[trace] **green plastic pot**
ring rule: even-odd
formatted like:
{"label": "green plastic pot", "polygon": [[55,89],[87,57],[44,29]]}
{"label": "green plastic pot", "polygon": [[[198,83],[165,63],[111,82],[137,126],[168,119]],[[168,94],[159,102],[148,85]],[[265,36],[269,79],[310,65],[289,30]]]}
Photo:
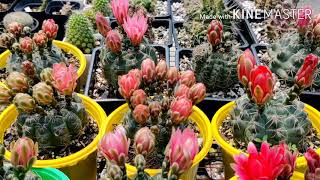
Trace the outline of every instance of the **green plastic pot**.
{"label": "green plastic pot", "polygon": [[35,174],[39,175],[42,179],[43,180],[69,180],[69,179],[65,174],[58,170],[53,168],[33,168],[32,170]]}

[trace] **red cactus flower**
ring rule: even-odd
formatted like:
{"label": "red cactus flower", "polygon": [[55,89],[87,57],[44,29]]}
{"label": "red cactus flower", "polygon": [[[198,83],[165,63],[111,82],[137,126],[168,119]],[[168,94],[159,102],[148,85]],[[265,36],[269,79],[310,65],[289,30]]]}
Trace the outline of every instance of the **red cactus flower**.
{"label": "red cactus flower", "polygon": [[127,17],[127,18],[124,22],[123,27],[132,44],[135,46],[139,46],[143,39],[143,37],[148,28],[147,19],[146,17],[135,14],[133,17]]}
{"label": "red cactus flower", "polygon": [[156,69],[154,61],[149,58],[148,58],[144,60],[143,60],[141,64],[141,74],[143,79],[148,82],[152,82],[154,80],[156,73]]}
{"label": "red cactus flower", "polygon": [[320,25],[320,14],[319,14],[315,16],[312,21],[313,27],[314,29],[319,23]]}
{"label": "red cactus flower", "polygon": [[140,84],[140,80],[133,74],[125,74],[127,75],[119,76],[118,80],[119,90],[120,94],[126,99],[130,99],[131,96],[134,91],[137,90]]}
{"label": "red cactus flower", "polygon": [[292,153],[289,149],[288,145],[283,142],[281,142],[278,147],[279,149],[279,153],[282,154],[283,154],[282,162],[284,165],[283,169],[279,176],[280,179],[290,179],[291,175],[292,176],[295,169],[297,156],[298,155],[297,152]]}
{"label": "red cactus flower", "polygon": [[[277,179],[281,174],[286,166],[288,165],[286,161],[286,152],[287,150],[282,147],[277,146],[270,148],[268,143],[264,142],[261,144],[260,154],[257,150],[254,144],[250,142],[248,145],[247,153],[248,151],[249,156],[243,155],[245,154],[236,155],[234,158],[236,164],[231,165],[239,179],[246,180],[258,179],[273,180]],[[290,159],[295,161],[296,156],[294,157],[289,157]],[[293,162],[290,162],[290,166],[291,164]]]}
{"label": "red cactus flower", "polygon": [[136,78],[139,82],[139,85],[142,79],[141,71],[138,69],[131,69],[128,73],[128,75],[136,77]]}
{"label": "red cactus flower", "polygon": [[128,16],[129,7],[129,3],[128,0],[112,0],[111,2],[111,6],[113,13],[113,14],[117,20],[117,21],[121,26],[127,18]]}
{"label": "red cactus flower", "polygon": [[58,26],[53,19],[47,19],[49,20],[44,20],[42,26],[42,31],[46,34],[48,39],[51,40],[55,39],[55,38],[57,34],[59,26],[58,28]]}
{"label": "red cactus flower", "polygon": [[21,33],[23,29],[23,25],[17,22],[13,22],[8,25],[8,30],[7,28],[8,32],[9,32],[15,35],[17,35],[21,34]]}
{"label": "red cactus flower", "polygon": [[175,123],[176,125],[183,121],[187,120],[187,118],[191,115],[192,111],[192,107],[193,107],[192,101],[186,98],[178,98],[180,99],[175,99],[171,104],[170,109],[171,119],[174,125]]}
{"label": "red cactus flower", "polygon": [[320,157],[317,153],[317,152],[310,148],[309,148],[305,154],[304,153],[305,158],[307,161],[308,167],[306,171],[305,172],[305,179],[308,180],[315,180],[319,177],[320,173]]}
{"label": "red cactus flower", "polygon": [[156,68],[156,72],[158,79],[163,80],[166,78],[167,71],[168,67],[167,66],[166,61],[162,60],[157,64]]}
{"label": "red cactus flower", "polygon": [[54,64],[53,67],[53,80],[54,78],[53,84],[56,89],[62,94],[67,96],[71,96],[75,89],[77,84],[77,80],[78,76],[76,70],[72,64],[67,67],[66,64],[62,63],[58,63],[60,64]]}
{"label": "red cactus flower", "polygon": [[252,69],[256,66],[256,61],[250,49],[246,49],[243,54],[239,57],[238,62],[237,69],[238,73],[238,77],[241,83],[246,87],[247,87],[250,80],[250,73]]}
{"label": "red cactus flower", "polygon": [[319,60],[319,59],[316,55],[312,54],[309,54],[305,59],[303,64],[301,68],[299,69],[295,78],[295,81],[300,87],[305,88],[306,88],[312,85],[317,68]]}
{"label": "red cactus flower", "polygon": [[133,112],[133,116],[136,122],[143,125],[146,124],[147,121],[150,116],[150,112],[148,106],[140,104],[136,106]]}
{"label": "red cactus flower", "polygon": [[199,103],[200,102],[205,99],[206,93],[206,88],[204,84],[202,83],[198,83],[196,84],[195,84],[191,87],[189,91],[188,98],[195,104]]}
{"label": "red cactus flower", "polygon": [[121,39],[120,35],[117,31],[111,30],[107,35],[105,41],[107,47],[111,52],[115,53],[119,53],[121,50]]}
{"label": "red cactus flower", "polygon": [[174,85],[180,78],[180,74],[177,68],[175,67],[170,67],[167,72],[167,80],[169,85]]}
{"label": "red cactus flower", "polygon": [[182,131],[179,128],[177,131],[173,130],[169,143],[166,150],[166,155],[169,159],[170,163],[170,168],[172,172],[176,172],[178,176],[185,172],[186,171],[192,166],[193,160],[199,151],[199,147],[197,137],[193,130],[187,128]]}
{"label": "red cactus flower", "polygon": [[178,86],[177,85],[174,91],[174,93],[175,97],[180,98],[188,98],[189,92],[190,87],[189,89],[189,87],[183,84],[182,84]]}
{"label": "red cactus flower", "polygon": [[274,83],[272,75],[272,73],[268,67],[266,66],[257,66],[251,71],[250,76],[250,80],[249,85],[251,92],[252,97],[254,100],[258,105],[262,105],[265,103],[272,97],[273,93]]}
{"label": "red cactus flower", "polygon": [[149,103],[149,108],[151,117],[156,118],[158,118],[159,115],[162,109],[162,108],[159,102],[157,101],[153,101]]}
{"label": "red cactus flower", "polygon": [[216,20],[212,20],[208,28],[207,32],[208,40],[212,46],[216,46],[220,44],[222,39],[223,33],[223,25],[220,21]]}
{"label": "red cactus flower", "polygon": [[127,158],[130,144],[130,139],[127,139],[126,135],[126,131],[122,126],[118,126],[113,132],[110,132],[104,135],[104,136],[100,141],[98,145],[99,150],[103,155],[106,158],[110,161],[117,164],[119,166],[124,166]]}
{"label": "red cactus flower", "polygon": [[108,34],[108,32],[112,30],[110,26],[109,25],[108,19],[104,17],[104,15],[100,12],[99,11],[96,15],[96,24],[99,32],[102,36],[106,38]]}
{"label": "red cactus flower", "polygon": [[38,144],[33,142],[30,138],[26,137],[21,137],[23,138],[19,138],[16,142],[12,142],[10,145],[10,149],[12,154],[11,157],[11,162],[14,166],[18,166],[19,165],[25,167],[23,168],[27,168],[30,160],[34,158],[38,155]]}
{"label": "red cactus flower", "polygon": [[32,53],[33,48],[32,43],[33,43],[31,38],[29,37],[24,37],[24,38],[20,40],[20,48],[22,52],[28,54]]}
{"label": "red cactus flower", "polygon": [[195,84],[196,80],[195,76],[193,71],[189,70],[182,72],[180,78],[180,83],[183,84],[188,85],[186,86],[190,87]]}
{"label": "red cactus flower", "polygon": [[38,46],[40,47],[44,47],[46,45],[48,40],[47,36],[43,31],[39,31],[39,32],[34,34],[33,39],[34,43]]}
{"label": "red cactus flower", "polygon": [[145,103],[147,99],[147,95],[146,94],[142,89],[137,89],[139,90],[135,90],[132,95],[130,99],[131,104],[134,108],[135,107],[140,104],[144,104]]}
{"label": "red cactus flower", "polygon": [[298,16],[299,14],[296,25],[297,27],[299,32],[303,34],[307,31],[310,21],[311,21],[312,9],[311,7],[305,7],[304,6],[303,11],[299,11]]}
{"label": "red cactus flower", "polygon": [[135,133],[134,143],[135,149],[137,154],[140,154],[145,155],[153,151],[155,144],[155,137],[154,135],[148,127],[144,127],[137,131],[136,135]]}

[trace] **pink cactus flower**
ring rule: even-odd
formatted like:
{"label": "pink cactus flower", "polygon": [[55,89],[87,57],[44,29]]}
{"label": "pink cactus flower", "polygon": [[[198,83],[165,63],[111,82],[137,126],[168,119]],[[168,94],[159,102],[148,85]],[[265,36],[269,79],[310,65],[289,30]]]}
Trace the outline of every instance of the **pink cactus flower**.
{"label": "pink cactus flower", "polygon": [[141,74],[143,79],[147,82],[152,82],[154,79],[156,75],[156,69],[154,61],[149,58],[148,58],[144,60],[143,60],[141,64]]}
{"label": "pink cactus flower", "polygon": [[137,154],[147,155],[147,154],[152,152],[154,148],[155,144],[155,137],[154,135],[148,127],[143,127],[135,134],[134,143],[135,149]]}
{"label": "pink cactus flower", "polygon": [[70,64],[68,68],[66,65],[67,64],[61,63],[57,64],[54,64],[53,67],[53,80],[54,78],[53,84],[56,89],[62,94],[67,96],[71,96],[75,89],[77,84],[77,80],[78,76],[76,70],[72,64]]}
{"label": "pink cactus flower", "polygon": [[199,103],[200,102],[205,99],[206,93],[206,88],[204,84],[202,83],[196,83],[198,84],[194,84],[190,89],[188,94],[188,98],[195,104]]}
{"label": "pink cactus flower", "polygon": [[112,0],[111,2],[111,6],[113,13],[113,14],[117,20],[117,21],[121,26],[124,23],[128,16],[129,7],[129,3],[128,0]]}
{"label": "pink cactus flower", "polygon": [[33,47],[33,43],[31,38],[29,37],[24,37],[24,38],[20,40],[20,48],[22,52],[28,54],[32,53]]}
{"label": "pink cactus flower", "polygon": [[108,21],[101,12],[98,12],[96,15],[96,24],[99,32],[102,36],[106,38],[109,32],[112,30],[110,26],[109,27],[109,23]]}
{"label": "pink cactus flower", "polygon": [[145,90],[139,89],[137,90],[135,90],[132,95],[130,99],[131,104],[134,109],[137,105],[141,104],[144,104],[146,102],[147,98],[147,96],[145,92],[143,91]]}
{"label": "pink cactus flower", "polygon": [[173,172],[177,172],[176,176],[177,175],[180,175],[189,169],[192,165],[193,161],[195,157],[199,151],[199,147],[197,137],[193,130],[187,128],[183,130],[183,132],[179,129],[175,131],[174,129],[173,131],[169,143],[166,150],[166,155],[169,159],[170,163],[170,168]]}
{"label": "pink cactus flower", "polygon": [[301,87],[306,88],[312,85],[315,75],[315,73],[318,68],[317,68],[319,61],[319,57],[313,54],[309,54],[305,59],[303,64],[300,69],[299,69],[295,78],[296,83]]}
{"label": "pink cactus flower", "polygon": [[43,31],[39,31],[39,32],[34,34],[33,39],[34,43],[38,46],[41,47],[45,47],[46,43],[47,45],[48,40],[47,36]]}
{"label": "pink cactus flower", "polygon": [[128,73],[128,74],[120,76],[118,78],[119,91],[122,96],[126,99],[129,100],[134,91],[137,90],[140,84],[140,80],[137,78],[137,74],[132,73]]}
{"label": "pink cactus flower", "polygon": [[162,108],[159,102],[157,101],[151,101],[153,102],[149,102],[149,108],[151,117],[156,118],[158,118],[159,115],[162,109]]}
{"label": "pink cactus flower", "polygon": [[180,82],[181,84],[185,84],[186,86],[190,87],[195,84],[196,80],[195,76],[193,71],[189,70],[182,72],[180,78]]}
{"label": "pink cactus flower", "polygon": [[143,39],[143,37],[148,28],[147,19],[146,17],[135,14],[133,17],[127,17],[127,18],[124,22],[123,27],[132,44],[135,46],[139,46]]}
{"label": "pink cactus flower", "polygon": [[9,24],[8,27],[8,32],[9,32],[15,35],[20,35],[23,29],[23,25],[17,22],[13,22]]}
{"label": "pink cactus flower", "polygon": [[149,107],[145,105],[140,104],[136,106],[133,112],[133,116],[136,122],[142,125],[145,125],[150,116],[150,112]]}
{"label": "pink cactus flower", "polygon": [[308,168],[307,169],[305,172],[305,180],[317,180],[318,177],[320,177],[320,157],[318,153],[317,155],[317,152],[310,148],[309,148],[305,154],[304,153],[305,158],[307,161]]}
{"label": "pink cactus flower", "polygon": [[176,86],[174,93],[175,97],[180,98],[188,98],[188,96],[190,88],[187,86],[183,84],[182,84],[178,86]]}
{"label": "pink cactus flower", "polygon": [[51,40],[55,39],[55,38],[57,34],[59,26],[58,28],[58,26],[53,19],[47,19],[49,20],[44,20],[42,26],[42,31],[46,34],[48,39]]}
{"label": "pink cactus flower", "polygon": [[117,54],[117,53],[121,52],[121,44],[122,44],[120,35],[117,31],[113,30],[111,30],[107,35],[105,41],[105,43],[108,49],[112,52]]}
{"label": "pink cactus flower", "polygon": [[279,176],[281,180],[282,179],[290,179],[291,175],[292,176],[296,166],[296,161],[298,153],[296,152],[292,153],[289,149],[288,145],[283,142],[281,142],[278,147],[279,149],[279,153],[284,155],[283,156],[282,162],[284,165],[283,169]]}
{"label": "pink cactus flower", "polygon": [[164,80],[166,77],[168,67],[167,66],[166,61],[162,60],[157,64],[156,69],[157,78],[161,80]]}
{"label": "pink cactus flower", "polygon": [[250,80],[250,73],[252,69],[256,66],[256,61],[250,49],[246,49],[240,57],[239,56],[237,68],[238,73],[238,77],[241,83],[246,87],[247,87]]}
{"label": "pink cactus flower", "polygon": [[174,125],[175,123],[176,125],[185,120],[190,116],[192,112],[192,108],[193,106],[192,101],[186,98],[178,98],[180,99],[175,99],[171,104],[170,109],[171,119]]}
{"label": "pink cactus flower", "polygon": [[172,86],[173,84],[174,86],[176,82],[179,81],[180,77],[180,74],[177,68],[175,67],[170,67],[168,71],[167,72],[167,78],[168,84]]}
{"label": "pink cactus flower", "polygon": [[10,150],[12,154],[11,157],[11,162],[14,166],[18,166],[19,165],[24,167],[25,168],[29,167],[28,166],[29,161],[33,158],[37,158],[36,157],[38,154],[38,144],[33,142],[30,138],[26,137],[21,137],[23,138],[19,138],[16,142],[12,142],[10,145]]}
{"label": "pink cactus flower", "polygon": [[112,132],[110,132],[104,135],[104,136],[100,141],[98,145],[98,148],[102,155],[110,161],[117,164],[119,166],[124,166],[127,158],[130,144],[130,140],[126,136],[126,131],[123,126],[119,126]]}

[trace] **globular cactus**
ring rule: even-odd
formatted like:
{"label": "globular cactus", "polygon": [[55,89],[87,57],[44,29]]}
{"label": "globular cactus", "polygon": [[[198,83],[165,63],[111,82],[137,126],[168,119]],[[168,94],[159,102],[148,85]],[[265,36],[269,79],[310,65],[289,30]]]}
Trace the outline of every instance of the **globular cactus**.
{"label": "globular cactus", "polygon": [[8,29],[10,24],[14,22],[20,23],[22,26],[33,27],[34,20],[33,20],[32,16],[27,13],[23,12],[11,12],[6,15],[3,20],[3,23],[6,29]]}
{"label": "globular cactus", "polygon": [[104,16],[109,16],[111,13],[111,9],[109,4],[109,0],[93,0],[93,9],[95,13],[101,12],[101,14],[102,12]]}
{"label": "globular cactus", "polygon": [[140,7],[144,8],[147,12],[152,13],[155,11],[156,3],[157,3],[156,0],[133,0],[132,3],[134,6],[134,7],[138,8]]}
{"label": "globular cactus", "polygon": [[81,14],[74,14],[72,15],[71,15],[66,26],[67,30],[66,31],[66,41],[76,46],[86,54],[90,54],[92,50],[94,47],[95,39],[93,35],[93,30],[92,26],[87,17]]}

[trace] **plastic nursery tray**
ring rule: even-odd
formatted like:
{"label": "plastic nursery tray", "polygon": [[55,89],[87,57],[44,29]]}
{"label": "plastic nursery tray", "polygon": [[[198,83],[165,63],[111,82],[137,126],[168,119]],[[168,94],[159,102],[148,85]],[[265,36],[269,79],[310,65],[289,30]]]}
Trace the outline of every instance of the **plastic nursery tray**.
{"label": "plastic nursery tray", "polygon": [[[248,25],[247,20],[243,20],[235,24],[236,23],[232,23],[233,31],[237,36],[238,40],[239,43],[240,41],[240,49],[244,50],[248,48],[250,48],[250,44],[253,43],[253,39],[252,34],[251,34],[249,29],[250,29]],[[185,49],[179,45],[177,28],[183,27],[183,23],[181,22],[175,22],[173,25],[173,34],[175,45],[177,49]]]}
{"label": "plastic nursery tray", "polygon": [[[211,120],[214,115],[216,112],[218,110],[224,105],[230,102],[236,100],[234,99],[226,98],[222,98],[206,97],[203,101],[196,105],[198,107],[205,113],[210,120]],[[192,49],[179,49],[176,51],[175,58],[175,63],[177,68],[179,67],[180,61],[180,57],[185,56],[191,58],[192,56]]]}
{"label": "plastic nursery tray", "polygon": [[[98,60],[98,58],[100,50],[103,47],[98,47],[93,50],[92,57],[89,67],[89,70],[87,80],[85,88],[84,93],[86,96],[89,96],[89,91],[92,87],[94,82],[93,79],[93,69],[96,69]],[[109,98],[105,99],[95,99],[95,100],[106,112],[108,114],[112,113],[118,107],[126,102],[124,99],[116,98]],[[168,65],[170,60],[169,50],[168,46],[160,45],[152,45],[159,53],[165,55],[165,58]]]}
{"label": "plastic nursery tray", "polygon": [[[158,28],[158,27],[162,26],[168,29],[169,31],[169,39],[167,43],[163,44],[164,45],[169,46],[167,47],[171,47],[173,43],[172,36],[172,23],[171,19],[156,19],[152,21],[152,27]],[[113,29],[117,27],[118,27],[117,21],[116,20],[112,20],[110,23],[111,28]],[[152,43],[151,41],[150,43]]]}
{"label": "plastic nursery tray", "polygon": [[[310,105],[319,110],[320,110],[320,103],[318,101],[320,98],[320,92],[312,92],[304,91],[300,96],[300,100],[305,103]],[[268,47],[267,45],[259,44],[254,44],[251,46],[251,50],[255,58],[259,64],[262,64],[260,58],[259,59],[258,54],[260,50],[264,50],[268,49]]]}

